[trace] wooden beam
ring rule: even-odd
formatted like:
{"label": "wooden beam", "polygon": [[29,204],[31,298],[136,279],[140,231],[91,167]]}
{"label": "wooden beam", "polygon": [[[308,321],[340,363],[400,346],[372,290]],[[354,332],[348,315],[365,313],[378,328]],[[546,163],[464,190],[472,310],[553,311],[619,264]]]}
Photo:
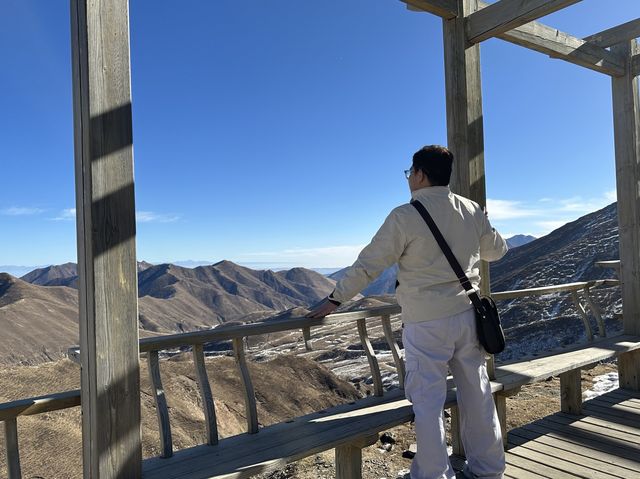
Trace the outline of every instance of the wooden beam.
{"label": "wooden beam", "polygon": [[617,54],[600,47],[538,22],[531,22],[513,30],[500,34],[498,38],[548,55],[586,68],[613,76],[622,76],[625,72],[625,61]]}
{"label": "wooden beam", "polygon": [[[638,186],[640,182],[640,97],[637,77],[630,70],[625,76],[612,79],[614,129],[617,187],[617,202],[621,269],[621,277],[623,308],[623,327],[626,334],[640,334],[640,190]],[[619,362],[620,383],[635,382],[640,374],[640,361]],[[611,47],[614,52],[631,62],[632,58],[640,53],[640,49],[636,40],[631,40]]]}
{"label": "wooden beam", "polygon": [[135,243],[135,227],[128,4],[128,0],[71,0],[71,8],[76,194],[80,316],[81,380],[84,477],[99,479],[120,477],[137,478],[141,476],[140,393],[138,338],[137,272]]}
{"label": "wooden beam", "polygon": [[466,25],[467,39],[470,44],[477,43],[513,29],[580,1],[582,0],[500,0],[481,9],[468,16]]}
{"label": "wooden beam", "polygon": [[[626,70],[625,61],[617,54],[600,47],[538,22],[533,21],[511,30],[501,33],[496,37],[504,40],[548,55],[589,69],[613,76],[623,76]],[[456,18],[458,11],[454,2],[447,6],[448,2],[438,2],[441,8],[436,12],[432,1],[420,0],[402,0],[418,9],[434,13],[446,19]],[[478,5],[479,10],[489,7],[489,3],[479,0]]]}
{"label": "wooden beam", "polygon": [[616,44],[634,39],[640,37],[640,18],[639,18],[589,36],[584,38],[584,41],[597,45],[603,48],[611,47]]}
{"label": "wooden beam", "polygon": [[406,4],[408,9],[415,11],[421,11],[428,12],[446,19],[450,19],[457,16],[457,5],[456,0],[400,0]]}

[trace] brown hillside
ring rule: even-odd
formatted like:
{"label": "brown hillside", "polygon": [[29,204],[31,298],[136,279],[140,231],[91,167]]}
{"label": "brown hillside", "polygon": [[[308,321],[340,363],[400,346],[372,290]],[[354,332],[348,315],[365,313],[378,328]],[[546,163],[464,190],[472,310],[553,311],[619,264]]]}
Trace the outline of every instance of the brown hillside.
{"label": "brown hillside", "polygon": [[[249,363],[258,402],[258,416],[262,425],[267,425],[355,399],[359,396],[351,385],[338,379],[323,367],[309,360],[287,356],[281,356],[267,363]],[[18,419],[23,474],[25,478],[65,479],[81,477],[81,439],[80,408],[20,418]],[[189,447],[202,442],[205,434],[204,420],[192,362],[189,354],[160,362],[170,412],[174,449]],[[0,402],[58,391],[77,389],[79,385],[79,367],[68,359],[31,367],[13,367],[0,370]],[[228,357],[208,358],[206,364],[216,404],[219,434],[224,437],[245,431],[244,403],[238,371],[233,359]],[[146,364],[141,362],[143,453],[145,457],[158,455],[160,446],[155,408],[150,389]],[[7,474],[3,435],[0,439],[0,478]]]}

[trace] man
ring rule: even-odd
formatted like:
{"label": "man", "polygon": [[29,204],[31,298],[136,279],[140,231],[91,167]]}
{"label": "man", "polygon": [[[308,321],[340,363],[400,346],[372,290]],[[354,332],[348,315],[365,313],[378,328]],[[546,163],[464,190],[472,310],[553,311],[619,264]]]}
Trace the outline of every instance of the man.
{"label": "man", "polygon": [[[403,336],[406,363],[405,394],[413,404],[417,441],[417,452],[411,467],[411,479],[450,479],[456,477],[448,458],[443,420],[443,407],[446,395],[446,376],[451,370],[457,387],[457,398],[461,416],[461,435],[467,458],[464,475],[470,478],[502,478],[505,466],[501,432],[489,384],[484,351],[477,339],[474,310],[469,299],[425,222],[413,205],[406,204],[393,209],[369,245],[363,249],[355,263],[348,269],[331,294],[309,313],[307,317],[318,318],[331,313],[342,303],[352,298],[389,266],[399,263],[397,299],[402,308]],[[414,154],[412,168],[405,171],[413,199],[421,202],[431,215],[476,290],[480,288],[479,260],[492,261],[500,259],[507,251],[506,242],[491,226],[486,215],[477,203],[452,193],[448,187],[453,163],[453,154],[442,146],[426,146]]]}

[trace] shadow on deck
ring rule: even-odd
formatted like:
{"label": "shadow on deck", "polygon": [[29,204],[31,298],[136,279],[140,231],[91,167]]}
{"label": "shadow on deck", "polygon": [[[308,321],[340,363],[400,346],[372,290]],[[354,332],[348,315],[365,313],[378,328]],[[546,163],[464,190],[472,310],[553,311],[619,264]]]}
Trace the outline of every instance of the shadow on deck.
{"label": "shadow on deck", "polygon": [[[618,389],[585,402],[581,415],[572,415],[560,412],[508,432],[507,467],[504,477],[521,479],[536,478],[547,478],[551,479],[579,477],[584,478],[640,478],[640,392]],[[457,469],[462,466],[462,460],[456,457],[452,461]]]}

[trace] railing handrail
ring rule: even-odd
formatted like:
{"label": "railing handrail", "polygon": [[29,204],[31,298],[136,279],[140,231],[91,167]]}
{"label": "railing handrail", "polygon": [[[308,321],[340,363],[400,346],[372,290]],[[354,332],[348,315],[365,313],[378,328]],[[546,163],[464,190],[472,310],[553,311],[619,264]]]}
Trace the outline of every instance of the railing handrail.
{"label": "railing handrail", "polygon": [[601,280],[594,280],[546,286],[516,290],[506,291],[491,293],[491,295],[494,300],[505,300],[537,295],[538,296],[560,292],[571,292],[584,290],[586,288],[594,288],[607,285],[614,286],[619,284],[619,280],[615,279],[603,279]]}
{"label": "railing handrail", "polygon": [[55,393],[36,397],[28,398],[0,404],[0,422],[16,418],[20,416],[34,415],[79,406],[81,403],[81,394],[80,390],[72,390],[59,393]]}

